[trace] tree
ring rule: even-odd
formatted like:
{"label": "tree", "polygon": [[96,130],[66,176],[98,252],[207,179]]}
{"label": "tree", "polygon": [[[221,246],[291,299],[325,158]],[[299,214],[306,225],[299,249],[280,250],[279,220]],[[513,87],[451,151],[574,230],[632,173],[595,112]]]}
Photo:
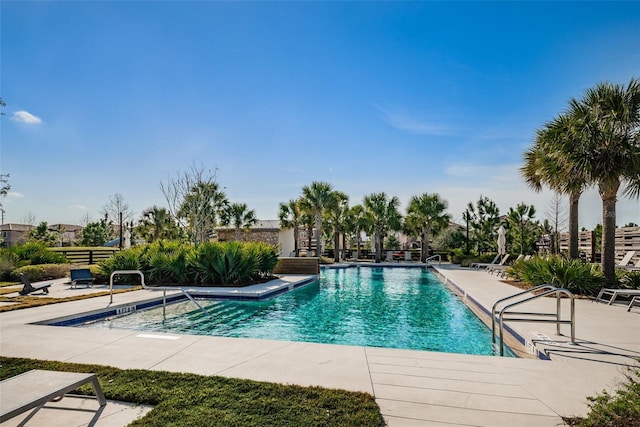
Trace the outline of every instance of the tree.
{"label": "tree", "polygon": [[249,210],[246,203],[233,203],[228,205],[222,210],[221,217],[221,221],[222,225],[227,226],[232,225],[235,230],[235,240],[241,240],[241,230],[249,230],[257,221],[255,210]]}
{"label": "tree", "polygon": [[429,252],[429,238],[431,233],[436,234],[448,225],[451,217],[445,212],[448,206],[447,201],[442,199],[438,194],[425,193],[421,195],[412,197],[409,202],[407,209],[407,214],[405,220],[405,228],[411,231],[421,239],[422,258],[422,262],[426,262]]}
{"label": "tree", "polygon": [[524,202],[517,205],[516,209],[510,208],[507,216],[507,220],[509,224],[509,229],[516,245],[519,246],[520,254],[525,254],[525,248],[530,249],[533,244],[535,244],[535,235],[533,234],[532,221],[535,216],[535,207],[532,205],[526,205]]}
{"label": "tree", "polygon": [[303,187],[302,192],[301,204],[304,210],[308,211],[314,219],[316,235],[316,255],[320,257],[322,253],[322,240],[321,236],[322,230],[323,217],[325,210],[332,208],[336,202],[331,184],[324,182],[314,181],[311,185]]}
{"label": "tree", "polygon": [[573,145],[577,143],[579,138],[574,131],[579,119],[575,112],[569,111],[546,123],[543,128],[536,131],[536,139],[534,145],[524,153],[525,162],[520,171],[527,184],[536,191],[540,191],[545,184],[553,190],[569,196],[569,257],[573,259],[578,258],[578,212],[579,200],[587,185],[587,178],[582,170],[575,168],[570,159],[565,153],[566,145]]}
{"label": "tree", "polygon": [[168,209],[173,218],[177,220],[181,227],[187,231],[191,239],[197,244],[208,241],[214,232],[218,217],[228,203],[226,195],[220,188],[216,181],[216,176],[202,167],[193,166],[188,171],[181,173],[175,178],[169,178],[166,183],[161,183],[160,187],[168,203]]}
{"label": "tree", "polygon": [[563,202],[560,193],[554,192],[553,196],[545,213],[550,226],[545,228],[549,230],[550,242],[550,252],[557,255],[560,251],[559,244],[559,236],[560,230],[566,226],[566,221],[565,217],[566,211],[566,206]]}
{"label": "tree", "polygon": [[487,197],[481,196],[475,206],[471,203],[468,204],[467,210],[470,220],[469,225],[471,234],[475,244],[478,253],[483,253],[491,250],[496,246],[497,234],[497,229],[500,223],[499,210],[494,202]]}
{"label": "tree", "polygon": [[346,221],[349,210],[349,198],[345,193],[338,191],[334,191],[332,196],[333,202],[327,211],[327,222],[329,223],[334,239],[334,261],[339,263],[340,259],[339,247],[340,249],[340,235],[346,231]]}
{"label": "tree", "polygon": [[58,239],[58,234],[49,230],[47,222],[42,221],[36,227],[30,230],[26,234],[28,241],[36,241],[44,244],[50,247],[56,246]]}
{"label": "tree", "polygon": [[366,222],[368,226],[367,229],[372,235],[375,247],[375,262],[380,264],[384,241],[389,231],[397,231],[401,229],[402,217],[399,211],[400,200],[395,196],[390,198],[383,192],[380,193],[373,193],[364,197],[363,205],[365,210]]}
{"label": "tree", "polygon": [[293,229],[294,239],[294,253],[296,257],[299,256],[299,240],[300,228],[302,224],[302,213],[300,209],[299,201],[291,198],[288,202],[279,204],[279,212],[280,228],[289,228]]}
{"label": "tree", "polygon": [[598,84],[595,88],[588,89],[581,100],[571,99],[569,107],[576,119],[572,132],[573,137],[563,141],[562,153],[568,158],[572,173],[587,177],[587,182],[597,185],[603,207],[602,268],[607,285],[615,283],[615,248],[616,202],[619,189],[624,186],[623,195],[635,198],[640,197],[640,80],[632,78],[628,85],[614,84],[606,82]]}
{"label": "tree", "polygon": [[87,223],[83,229],[78,243],[82,246],[102,246],[110,240],[111,236],[106,219],[99,220],[101,221]]}
{"label": "tree", "polygon": [[143,211],[138,225],[136,228],[137,233],[149,243],[161,240],[171,240],[180,238],[181,234],[181,229],[175,220],[170,214],[166,208],[162,208],[153,206]]}
{"label": "tree", "polygon": [[348,210],[346,217],[346,229],[348,233],[355,237],[356,243],[356,250],[358,253],[358,257],[360,256],[361,240],[361,233],[366,227],[366,216],[362,205],[355,205]]}

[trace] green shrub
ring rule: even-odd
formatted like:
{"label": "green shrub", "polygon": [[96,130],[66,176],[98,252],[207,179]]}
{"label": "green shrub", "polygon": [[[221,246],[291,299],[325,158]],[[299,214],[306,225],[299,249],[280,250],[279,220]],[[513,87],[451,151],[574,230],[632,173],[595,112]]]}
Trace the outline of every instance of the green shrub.
{"label": "green shrub", "polygon": [[0,249],[0,281],[6,281],[10,279],[12,273],[15,269],[17,267],[18,261],[17,257],[14,253],[7,249]]}
{"label": "green shrub", "polygon": [[616,270],[622,272],[618,278],[618,282],[621,288],[632,289],[640,289],[640,271],[632,271]]}
{"label": "green shrub", "polygon": [[11,280],[20,281],[20,274],[23,274],[30,281],[41,281],[67,277],[69,272],[69,265],[65,264],[41,264],[37,265],[29,265],[17,268],[11,273]]}
{"label": "green shrub", "polygon": [[31,265],[46,264],[58,264],[67,263],[66,259],[62,254],[49,250],[43,243],[37,242],[29,242],[24,244],[16,246],[10,249],[15,255],[19,262],[24,261]]}
{"label": "green shrub", "polygon": [[640,369],[629,369],[626,375],[627,381],[613,394],[608,393],[605,389],[598,397],[588,397],[590,410],[586,418],[582,419],[578,425],[581,427],[640,427]]}
{"label": "green shrub", "polygon": [[543,284],[549,284],[566,289],[576,294],[589,295],[597,295],[604,282],[604,277],[599,266],[591,264],[584,264],[577,260],[565,259],[558,256],[547,257],[549,258],[536,257],[530,260],[520,260],[514,263],[506,272],[509,277],[535,286]]}
{"label": "green shrub", "polygon": [[148,264],[148,281],[153,284],[166,283],[185,284],[191,282],[193,274],[190,274],[193,255],[193,246],[179,242],[167,242],[159,241],[148,245],[144,258],[145,258]]}

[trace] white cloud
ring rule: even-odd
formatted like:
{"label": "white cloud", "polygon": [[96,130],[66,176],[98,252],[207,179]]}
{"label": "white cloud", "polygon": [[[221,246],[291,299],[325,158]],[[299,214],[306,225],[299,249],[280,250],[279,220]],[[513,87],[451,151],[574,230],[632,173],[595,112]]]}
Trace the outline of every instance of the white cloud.
{"label": "white cloud", "polygon": [[77,204],[70,206],[70,208],[76,210],[87,211],[89,210],[86,206],[78,204]]}
{"label": "white cloud", "polygon": [[42,119],[26,111],[23,110],[15,112],[12,116],[11,119],[22,123],[29,124],[38,124],[42,123]]}
{"label": "white cloud", "polygon": [[382,119],[389,125],[399,130],[415,134],[430,135],[441,136],[451,134],[450,129],[440,123],[435,123],[431,120],[426,120],[421,118],[417,118],[409,114],[398,112],[391,112],[376,105],[376,107],[382,114]]}
{"label": "white cloud", "polygon": [[17,192],[8,192],[6,197],[10,199],[19,199],[24,198],[24,194]]}

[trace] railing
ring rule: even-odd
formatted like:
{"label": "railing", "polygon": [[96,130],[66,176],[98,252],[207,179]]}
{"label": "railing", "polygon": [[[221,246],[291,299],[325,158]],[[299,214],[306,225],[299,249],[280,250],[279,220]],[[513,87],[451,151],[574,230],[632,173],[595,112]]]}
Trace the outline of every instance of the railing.
{"label": "railing", "polygon": [[170,287],[155,286],[151,287],[147,286],[144,280],[144,274],[139,270],[117,270],[111,273],[110,280],[110,303],[113,303],[113,278],[118,275],[125,275],[138,274],[141,278],[141,284],[144,289],[153,291],[162,290],[163,292],[163,319],[166,318],[166,290],[179,290],[191,301],[200,309],[203,310],[205,309],[188,293],[188,291],[181,287],[172,286]]}
{"label": "railing", "polygon": [[425,263],[428,263],[429,260],[436,259],[437,257],[439,265],[441,264],[441,256],[440,254],[436,254],[436,255],[431,256],[425,259]]}
{"label": "railing", "polygon": [[[561,335],[560,330],[560,324],[571,324],[571,344],[575,344],[575,303],[573,294],[568,290],[561,288],[557,288],[552,285],[544,284],[499,300],[492,306],[492,342],[495,346],[496,335],[495,330],[496,314],[498,314],[500,346],[500,356],[504,355],[504,321],[521,322],[535,322],[556,323],[556,331],[557,335]],[[556,297],[556,313],[523,312],[507,311],[508,309],[533,300],[554,294]],[[570,299],[570,320],[561,320],[561,294],[567,295]],[[506,305],[499,312],[497,308],[499,304],[518,297],[535,292],[536,291],[544,291]],[[555,319],[550,319],[545,317],[555,317]],[[528,316],[526,317],[517,317],[519,316]]]}

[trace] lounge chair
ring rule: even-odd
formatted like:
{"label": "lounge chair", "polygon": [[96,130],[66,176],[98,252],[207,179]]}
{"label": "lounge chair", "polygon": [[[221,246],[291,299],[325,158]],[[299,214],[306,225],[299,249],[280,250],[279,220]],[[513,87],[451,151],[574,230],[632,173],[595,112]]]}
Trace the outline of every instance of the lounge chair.
{"label": "lounge chair", "polygon": [[640,271],[640,259],[638,259],[638,261],[632,266],[624,265],[626,266],[617,266],[620,268],[631,271]]}
{"label": "lounge chair", "polygon": [[476,268],[477,269],[481,268],[485,268],[491,265],[497,265],[498,261],[499,260],[501,255],[499,254],[497,254],[491,263],[473,263],[469,266],[472,268]]}
{"label": "lounge chair", "polygon": [[[500,265],[491,266],[487,268],[487,272],[491,273],[491,274],[495,273],[499,276],[503,277],[503,279],[506,275],[506,269],[511,267],[511,265],[504,264]],[[514,262],[518,261],[523,260],[527,261],[533,257],[530,255],[525,256],[521,253],[516,260]]]}
{"label": "lounge chair", "polygon": [[90,269],[86,268],[81,269],[70,269],[70,275],[71,281],[67,283],[71,283],[71,288],[75,288],[78,285],[85,285],[89,286],[93,285],[95,279],[92,277]]}
{"label": "lounge chair", "polygon": [[634,296],[630,302],[628,307],[627,310],[628,312],[632,309],[633,305],[637,303],[640,304],[640,296]]}
{"label": "lounge chair", "polygon": [[[0,402],[0,422],[4,422],[30,409],[42,407],[47,402],[61,398],[66,394],[85,384],[91,383],[101,409],[105,406],[107,402],[96,376],[91,373],[78,373],[40,370],[32,370],[22,374],[12,377],[1,382],[2,398]],[[97,417],[103,411],[99,410]]]}
{"label": "lounge chair", "polygon": [[600,290],[598,295],[594,301],[597,302],[601,300],[605,302],[605,296],[610,295],[610,298],[608,302],[608,306],[612,304],[618,296],[635,297],[640,297],[640,289],[616,289],[604,288]]}
{"label": "lounge chair", "polygon": [[627,267],[631,260],[635,254],[636,250],[632,250],[627,252],[618,264],[617,266],[623,268]]}
{"label": "lounge chair", "polygon": [[494,269],[500,268],[504,266],[506,267],[507,266],[506,262],[507,262],[510,256],[510,254],[506,254],[501,260],[498,264],[490,265],[486,267],[486,271],[492,273],[496,270]]}
{"label": "lounge chair", "polygon": [[18,293],[21,295],[27,295],[36,291],[41,290],[45,294],[49,294],[49,287],[54,283],[49,282],[36,285],[32,285],[28,279],[21,272],[20,276],[23,284],[23,289]]}

